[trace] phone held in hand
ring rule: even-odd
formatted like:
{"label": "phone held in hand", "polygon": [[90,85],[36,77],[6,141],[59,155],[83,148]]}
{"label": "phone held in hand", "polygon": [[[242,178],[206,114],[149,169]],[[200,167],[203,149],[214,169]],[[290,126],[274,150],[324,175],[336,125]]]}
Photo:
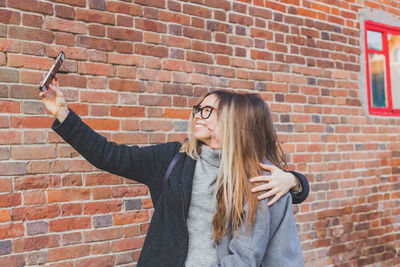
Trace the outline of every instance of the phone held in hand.
{"label": "phone held in hand", "polygon": [[61,66],[65,59],[65,55],[63,51],[61,51],[58,55],[55,61],[47,74],[45,78],[41,83],[39,87],[40,90],[42,91],[46,91],[49,85],[54,78],[56,74]]}

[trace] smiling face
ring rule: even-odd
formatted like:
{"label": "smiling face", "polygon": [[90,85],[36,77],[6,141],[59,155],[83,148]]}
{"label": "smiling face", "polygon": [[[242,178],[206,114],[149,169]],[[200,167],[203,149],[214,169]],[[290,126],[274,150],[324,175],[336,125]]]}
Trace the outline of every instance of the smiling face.
{"label": "smiling face", "polygon": [[200,114],[202,112],[197,112],[194,116],[193,120],[194,124],[194,137],[198,140],[204,143],[212,149],[216,149],[221,148],[220,141],[220,136],[221,136],[218,124],[218,116],[217,112],[218,106],[218,99],[216,95],[212,94],[206,97],[205,97],[203,101],[199,104],[200,108],[207,106],[214,108],[210,115],[207,119],[203,119]]}

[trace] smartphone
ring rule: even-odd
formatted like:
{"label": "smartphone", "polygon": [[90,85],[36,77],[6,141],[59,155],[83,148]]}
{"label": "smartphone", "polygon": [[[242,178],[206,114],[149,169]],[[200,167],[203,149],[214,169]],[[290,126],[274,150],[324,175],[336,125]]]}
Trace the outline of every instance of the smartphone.
{"label": "smartphone", "polygon": [[56,74],[61,66],[65,59],[65,55],[63,51],[61,51],[58,55],[55,61],[47,74],[45,78],[41,83],[39,87],[40,90],[45,91],[46,91],[49,85],[54,78]]}

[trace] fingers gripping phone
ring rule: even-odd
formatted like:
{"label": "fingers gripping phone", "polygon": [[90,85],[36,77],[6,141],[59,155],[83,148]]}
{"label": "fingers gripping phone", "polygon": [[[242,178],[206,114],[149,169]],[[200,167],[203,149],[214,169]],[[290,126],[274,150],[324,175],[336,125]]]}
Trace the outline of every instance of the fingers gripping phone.
{"label": "fingers gripping phone", "polygon": [[54,78],[56,74],[61,66],[65,59],[65,56],[63,51],[61,51],[58,55],[55,61],[47,74],[45,78],[41,83],[39,87],[40,90],[45,91],[46,91],[49,85]]}

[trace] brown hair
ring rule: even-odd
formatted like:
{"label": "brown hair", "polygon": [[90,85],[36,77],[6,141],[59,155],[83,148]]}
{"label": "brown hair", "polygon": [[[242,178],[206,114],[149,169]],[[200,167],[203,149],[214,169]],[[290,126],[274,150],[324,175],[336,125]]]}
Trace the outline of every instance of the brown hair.
{"label": "brown hair", "polygon": [[[256,211],[258,202],[257,195],[252,193],[249,178],[263,174],[259,164],[267,159],[275,165],[281,168],[286,167],[285,155],[278,141],[273,124],[271,113],[266,102],[257,94],[240,94],[219,90],[207,93],[200,99],[199,104],[207,96],[213,94],[218,97],[218,122],[222,131],[221,144],[222,142],[221,162],[215,190],[217,201],[217,209],[213,220],[214,236],[214,241],[220,241],[230,227],[234,233],[244,221],[249,232],[254,224]],[[193,119],[191,118],[189,124],[189,134],[188,140],[181,149],[191,156],[197,158],[200,152],[200,142],[193,137]],[[246,204],[248,205],[246,214],[243,210]]]}

